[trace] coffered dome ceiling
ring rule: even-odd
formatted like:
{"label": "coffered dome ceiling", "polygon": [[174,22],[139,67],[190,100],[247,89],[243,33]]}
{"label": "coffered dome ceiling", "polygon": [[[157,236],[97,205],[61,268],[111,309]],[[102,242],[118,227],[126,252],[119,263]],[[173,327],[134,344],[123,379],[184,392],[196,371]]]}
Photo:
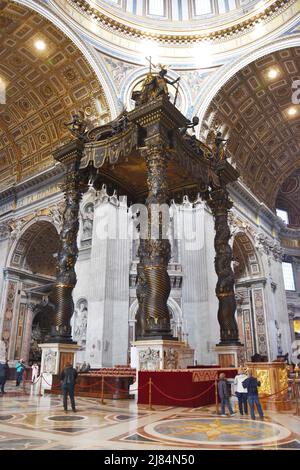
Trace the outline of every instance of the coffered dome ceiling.
{"label": "coffered dome ceiling", "polygon": [[246,66],[225,84],[213,100],[204,120],[209,126],[213,122],[223,126],[223,130],[229,137],[228,147],[245,183],[258,197],[270,207],[274,208],[278,190],[287,177],[300,168],[300,105],[292,105],[292,81],[300,79],[300,47],[282,50],[268,55]]}
{"label": "coffered dome ceiling", "polygon": [[300,226],[300,168],[292,173],[283,183],[280,188],[278,192],[276,203],[276,208],[284,210],[288,212],[289,225],[294,226]]}
{"label": "coffered dome ceiling", "polygon": [[59,30],[51,23],[38,14],[16,3],[0,0],[0,82],[2,93],[0,101],[0,189],[7,187],[44,169],[53,165],[52,151],[66,139],[69,139],[69,134],[64,125],[76,110],[83,109],[90,118],[104,122],[109,120],[109,110],[101,87],[94,73],[77,47]]}

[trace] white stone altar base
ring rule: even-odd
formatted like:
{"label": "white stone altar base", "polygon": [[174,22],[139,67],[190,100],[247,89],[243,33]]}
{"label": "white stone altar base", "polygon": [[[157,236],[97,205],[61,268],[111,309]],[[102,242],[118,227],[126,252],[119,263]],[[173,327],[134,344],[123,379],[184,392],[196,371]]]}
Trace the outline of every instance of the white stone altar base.
{"label": "white stone altar base", "polygon": [[184,369],[188,366],[194,366],[194,350],[189,347],[185,342],[168,340],[154,340],[139,340],[134,342],[131,351],[131,366],[139,370],[151,370],[174,369]]}
{"label": "white stone altar base", "polygon": [[82,347],[76,344],[52,343],[44,343],[38,345],[42,350],[41,366],[40,373],[44,380],[42,378],[40,385],[41,389],[51,389],[52,381],[52,375],[60,374],[64,367],[67,362],[72,363],[74,368],[76,363],[76,352]]}
{"label": "white stone altar base", "polygon": [[217,345],[215,348],[218,358],[218,364],[222,367],[231,367],[229,366],[238,367],[244,364],[244,346],[240,345]]}
{"label": "white stone altar base", "polygon": [[6,360],[6,348],[5,344],[3,340],[0,340],[0,362],[5,362]]}

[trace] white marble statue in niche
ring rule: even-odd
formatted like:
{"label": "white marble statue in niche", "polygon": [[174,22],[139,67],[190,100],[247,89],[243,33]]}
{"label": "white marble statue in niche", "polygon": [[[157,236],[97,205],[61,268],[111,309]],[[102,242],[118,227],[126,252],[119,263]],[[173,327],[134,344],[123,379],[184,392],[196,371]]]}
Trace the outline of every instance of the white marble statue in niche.
{"label": "white marble statue in niche", "polygon": [[52,374],[55,374],[56,370],[56,364],[57,352],[50,349],[46,350],[44,358],[44,372]]}
{"label": "white marble statue in niche", "polygon": [[82,238],[83,240],[87,240],[92,238],[93,227],[94,211],[94,206],[92,203],[88,203],[84,208],[84,209],[81,215],[82,215],[82,221],[83,225]]}
{"label": "white marble statue in niche", "polygon": [[84,348],[86,344],[87,323],[88,313],[88,303],[86,299],[83,298],[78,300],[74,314],[74,323],[73,336],[74,340]]}

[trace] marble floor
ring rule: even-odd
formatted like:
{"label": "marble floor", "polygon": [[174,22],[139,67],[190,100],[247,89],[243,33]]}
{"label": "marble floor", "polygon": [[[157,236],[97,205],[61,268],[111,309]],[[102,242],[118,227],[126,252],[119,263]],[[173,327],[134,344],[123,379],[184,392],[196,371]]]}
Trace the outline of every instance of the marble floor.
{"label": "marble floor", "polygon": [[268,410],[264,421],[241,418],[237,415],[224,418],[216,415],[214,406],[194,409],[188,408],[155,406],[153,411],[146,406],[138,406],[134,400],[106,400],[105,404],[101,404],[99,400],[87,398],[77,398],[78,413],[70,412],[64,414],[61,396],[38,396],[35,386],[28,385],[26,391],[16,388],[13,382],[9,382],[6,387],[7,393],[0,397],[0,450],[67,450],[71,449],[84,450],[90,449],[119,450],[162,450],[241,449],[300,450],[300,417],[293,415],[294,411],[280,413]]}

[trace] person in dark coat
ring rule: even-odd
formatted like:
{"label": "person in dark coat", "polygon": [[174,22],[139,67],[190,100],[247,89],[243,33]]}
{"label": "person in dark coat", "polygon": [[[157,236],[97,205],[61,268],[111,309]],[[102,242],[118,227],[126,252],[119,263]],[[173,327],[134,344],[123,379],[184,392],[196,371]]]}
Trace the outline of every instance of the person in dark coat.
{"label": "person in dark coat", "polygon": [[248,372],[248,378],[242,382],[243,387],[247,389],[248,391],[248,401],[250,406],[251,416],[252,419],[255,420],[254,404],[255,404],[258,412],[261,419],[264,419],[264,416],[262,408],[259,400],[258,393],[258,388],[261,384],[254,376],[253,378],[252,372],[250,369]]}
{"label": "person in dark coat", "polygon": [[7,393],[4,390],[5,384],[8,378],[9,372],[9,368],[8,361],[4,362],[1,362],[0,365],[0,380],[1,394]]}
{"label": "person in dark coat", "polygon": [[67,412],[67,399],[68,395],[69,395],[73,412],[77,412],[75,403],[74,392],[76,380],[78,374],[75,368],[69,363],[67,363],[62,373],[60,378],[61,380],[61,384],[63,392],[63,401],[64,411]]}
{"label": "person in dark coat", "polygon": [[234,415],[237,414],[233,412],[230,401],[229,385],[227,381],[224,373],[221,373],[219,377],[218,386],[218,391],[221,402],[221,416],[226,416],[225,411],[225,405],[227,406],[229,411],[230,415]]}

